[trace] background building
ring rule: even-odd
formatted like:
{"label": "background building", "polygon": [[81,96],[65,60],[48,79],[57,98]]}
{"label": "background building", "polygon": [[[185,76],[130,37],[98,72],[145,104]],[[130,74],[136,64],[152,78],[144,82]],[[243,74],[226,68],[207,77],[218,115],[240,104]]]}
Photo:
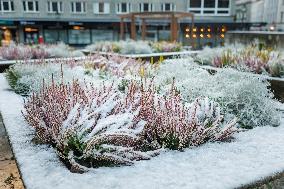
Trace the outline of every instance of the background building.
{"label": "background building", "polygon": [[237,0],[236,3],[236,20],[238,23],[242,23],[242,29],[261,30],[272,30],[283,31],[284,29],[284,1],[282,0]]}
{"label": "background building", "polygon": [[[180,32],[179,36],[180,40],[186,44],[191,44],[191,40],[195,41],[197,46],[206,44],[210,45],[214,45],[222,43],[226,30],[235,28],[235,0],[138,0],[55,0],[0,0],[0,26],[2,33],[2,39],[7,41],[12,40],[23,43],[37,43],[40,36],[43,36],[45,42],[50,43],[54,43],[61,41],[71,45],[82,46],[104,40],[119,40],[119,24],[120,20],[118,15],[133,12],[162,11],[172,11],[193,12],[195,15],[195,28],[190,28],[190,20],[182,20],[179,22]],[[166,19],[165,21],[153,22],[148,23],[147,28],[147,38],[154,40],[166,40],[170,38],[169,23]],[[139,36],[141,32],[141,23],[137,22],[137,35]],[[128,25],[125,31],[129,31]]]}

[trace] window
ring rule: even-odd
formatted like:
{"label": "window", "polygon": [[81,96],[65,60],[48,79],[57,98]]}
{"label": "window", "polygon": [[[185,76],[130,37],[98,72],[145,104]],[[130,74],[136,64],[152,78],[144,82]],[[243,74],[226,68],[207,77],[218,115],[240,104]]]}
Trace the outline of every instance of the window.
{"label": "window", "polygon": [[209,15],[222,16],[226,16],[230,15],[230,0],[189,0],[189,4],[188,11],[191,12],[195,13],[199,15]]}
{"label": "window", "polygon": [[162,4],[162,8],[161,6],[162,11],[175,11],[175,4],[171,3],[166,3]]}
{"label": "window", "polygon": [[204,8],[215,8],[215,0],[204,0]]}
{"label": "window", "polygon": [[85,13],[86,11],[86,2],[71,2],[71,12],[74,13]]}
{"label": "window", "polygon": [[284,12],[281,12],[281,21],[283,24],[284,20]]}
{"label": "window", "polygon": [[131,11],[131,4],[129,3],[118,3],[117,6],[117,13],[119,14],[123,13],[127,13]]}
{"label": "window", "polygon": [[229,8],[229,0],[218,0],[218,8]]}
{"label": "window", "polygon": [[201,0],[190,0],[189,4],[190,8],[201,8]]}
{"label": "window", "polygon": [[14,11],[14,2],[11,0],[1,0],[0,3],[0,11],[5,12],[9,12]]}
{"label": "window", "polygon": [[94,3],[94,8],[93,6],[94,10],[94,13],[97,14],[109,14],[110,12],[110,4],[108,3],[98,2],[100,3]]}
{"label": "window", "polygon": [[38,12],[39,10],[38,1],[23,1],[23,7],[25,12]]}
{"label": "window", "polygon": [[152,3],[140,3],[139,6],[140,12],[149,12],[154,11],[154,7]]}
{"label": "window", "polygon": [[55,1],[48,1],[48,12],[51,13],[61,13],[63,12],[62,3],[63,2]]}

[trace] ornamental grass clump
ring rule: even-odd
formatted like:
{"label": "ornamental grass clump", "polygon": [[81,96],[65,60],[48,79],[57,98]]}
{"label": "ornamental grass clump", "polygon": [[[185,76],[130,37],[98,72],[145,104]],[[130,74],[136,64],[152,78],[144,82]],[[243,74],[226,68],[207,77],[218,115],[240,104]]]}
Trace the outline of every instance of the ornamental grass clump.
{"label": "ornamental grass clump", "polygon": [[237,59],[234,55],[233,55],[231,50],[226,50],[219,56],[217,56],[213,58],[212,65],[216,67],[226,67],[236,63]]}
{"label": "ornamental grass clump", "polygon": [[198,99],[191,104],[184,104],[176,90],[174,84],[166,96],[158,94],[153,81],[132,81],[127,85],[127,89],[122,93],[112,84],[99,87],[95,87],[91,84],[85,83],[80,85],[77,80],[69,84],[56,84],[53,79],[51,87],[44,85],[41,91],[37,94],[35,93],[27,99],[24,105],[25,110],[23,114],[27,122],[35,129],[36,137],[40,142],[50,144],[55,147],[61,159],[70,167],[71,171],[80,172],[84,171],[88,168],[106,166],[129,165],[138,160],[144,160],[149,159],[153,156],[158,155],[160,149],[165,148],[179,150],[189,147],[197,146],[209,141],[222,141],[230,138],[235,131],[235,120],[224,124],[218,104],[205,99]]}

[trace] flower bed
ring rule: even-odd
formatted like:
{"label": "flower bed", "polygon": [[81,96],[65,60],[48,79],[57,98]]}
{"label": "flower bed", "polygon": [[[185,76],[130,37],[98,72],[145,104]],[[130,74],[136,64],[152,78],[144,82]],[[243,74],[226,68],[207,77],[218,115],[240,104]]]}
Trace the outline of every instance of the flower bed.
{"label": "flower bed", "polygon": [[256,43],[249,46],[245,46],[240,44],[234,45],[228,45],[224,47],[212,48],[207,47],[202,51],[195,57],[195,62],[196,62],[202,65],[210,65],[216,67],[230,67],[242,71],[268,75],[274,77],[283,77],[284,73],[284,64],[282,55],[280,52]]}
{"label": "flower bed", "polygon": [[178,52],[182,51],[182,44],[177,42],[169,42],[163,41],[159,42],[141,41],[136,41],[128,40],[126,41],[113,42],[111,41],[99,42],[95,44],[87,46],[86,49],[90,51],[91,52],[106,52],[117,53],[126,55],[127,54],[149,54],[153,53],[172,52]]}
{"label": "flower bed", "polygon": [[[145,172],[145,166],[152,165],[151,161],[165,160],[171,162],[176,167],[173,174],[177,174],[183,169],[173,159],[181,158],[183,166],[189,168],[195,165],[193,154],[203,157],[202,153],[208,155],[212,162],[220,162],[212,170],[223,176],[217,169],[224,157],[216,156],[220,152],[228,153],[231,159],[240,151],[228,151],[227,147],[232,146],[245,151],[242,157],[250,151],[245,150],[244,146],[267,149],[266,143],[255,144],[262,136],[263,131],[270,131],[275,138],[279,138],[275,131],[282,132],[283,127],[280,123],[279,103],[272,99],[272,93],[267,89],[268,83],[250,74],[242,73],[232,70],[225,70],[212,75],[199,67],[178,61],[174,63],[169,61],[159,65],[144,63],[118,56],[106,56],[97,55],[77,61],[65,60],[49,63],[45,61],[39,62],[28,62],[15,65],[8,70],[6,77],[10,86],[16,93],[26,96],[24,104],[19,96],[7,91],[3,91],[3,99],[9,98],[8,94],[13,97],[9,102],[15,100],[14,105],[19,108],[14,114],[9,110],[7,114],[3,108],[7,105],[1,100],[0,107],[7,127],[18,128],[17,124],[24,121],[25,129],[22,130],[30,135],[12,139],[15,140],[28,140],[27,147],[39,153],[38,158],[46,163],[47,159],[52,160],[48,165],[53,171],[57,169],[60,176],[68,168],[71,172],[84,173],[83,179],[92,177],[94,172],[104,172],[104,176],[111,174],[110,183],[105,183],[102,188],[111,188],[115,182],[112,174],[121,172],[128,175],[129,170]],[[224,188],[248,183],[258,177],[251,176],[243,182],[228,182],[223,185],[213,183],[209,186]],[[174,179],[174,184],[187,189],[189,185]],[[261,172],[262,177],[276,170],[271,166],[265,171]],[[153,184],[153,178],[143,184],[144,178],[137,181],[144,186]],[[199,171],[190,172],[186,171],[186,175],[200,175]],[[65,167],[51,168],[59,164],[60,159]],[[132,168],[116,167],[123,165],[133,165]],[[247,154],[247,160],[244,165],[254,157]],[[169,182],[165,181],[157,188],[162,188]],[[273,151],[271,159],[280,154]],[[158,170],[162,169],[163,163],[158,163]],[[7,85],[2,77],[3,86],[2,91]],[[48,182],[49,186],[56,183],[63,186],[57,182],[51,184],[52,177]],[[263,163],[262,159],[255,158],[256,162]],[[32,182],[28,182],[31,189],[38,184],[31,186]],[[78,180],[80,176],[70,176]],[[29,159],[23,159],[22,162],[29,162]],[[34,171],[26,170],[30,175]],[[16,120],[7,123],[12,118]],[[199,168],[203,162],[198,162]],[[260,134],[252,138],[255,133]],[[248,129],[255,129],[247,131],[243,128]],[[123,182],[118,182],[123,187]],[[236,133],[240,131],[246,131],[242,133]],[[17,149],[21,155],[21,149]],[[44,148],[46,152],[39,150]],[[168,177],[162,174],[162,178]],[[66,187],[65,177],[63,179]],[[280,126],[274,128],[270,126]],[[43,158],[40,154],[45,154]]]}
{"label": "flower bed", "polygon": [[6,46],[0,47],[0,59],[5,60],[24,60],[35,59],[54,58],[71,57],[75,57],[84,56],[83,52],[77,51],[71,51],[69,47],[62,43],[60,43],[56,45],[39,45],[33,46],[18,44],[19,45],[13,44]]}
{"label": "flower bed", "polygon": [[104,168],[92,169],[83,174],[75,174],[70,172],[59,160],[55,151],[47,145],[38,145],[31,143],[33,138],[34,130],[27,125],[21,115],[21,109],[23,109],[23,101],[21,97],[8,90],[9,86],[1,74],[0,81],[1,90],[0,95],[0,107],[3,118],[22,176],[22,178],[27,189],[41,188],[44,189],[53,188],[57,189],[66,188],[74,189],[79,187],[86,189],[97,187],[104,189],[116,188],[127,188],[129,187],[137,189],[150,188],[154,186],[157,188],[212,188],[218,188],[222,189],[239,187],[239,186],[254,182],[262,178],[284,170],[283,158],[283,140],[284,128],[282,124],[278,127],[268,127],[258,128],[235,135],[235,142],[227,143],[209,143],[198,148],[186,149],[183,153],[174,151],[163,152],[158,156],[153,158],[149,161],[143,161],[137,162],[132,166],[126,166],[114,168]]}

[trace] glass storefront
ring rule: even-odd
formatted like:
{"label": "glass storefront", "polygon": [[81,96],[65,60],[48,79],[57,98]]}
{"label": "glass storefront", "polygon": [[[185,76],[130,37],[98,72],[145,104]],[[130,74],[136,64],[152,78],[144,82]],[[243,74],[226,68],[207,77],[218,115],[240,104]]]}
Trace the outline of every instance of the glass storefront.
{"label": "glass storefront", "polygon": [[67,34],[67,30],[55,29],[45,29],[44,32],[44,39],[45,43],[53,43],[62,42],[67,43],[68,41]]}
{"label": "glass storefront", "polygon": [[90,44],[91,42],[91,35],[90,35],[91,33],[89,29],[72,29],[68,30],[68,37],[69,35],[68,43],[70,44],[79,45],[83,45]]}
{"label": "glass storefront", "polygon": [[1,26],[0,29],[0,45],[8,45],[12,42],[17,42],[17,30],[15,28],[6,26]]}
{"label": "glass storefront", "polygon": [[24,29],[24,33],[25,43],[28,44],[36,44],[38,43],[39,35],[39,29],[36,27],[25,27]]}
{"label": "glass storefront", "polygon": [[103,30],[96,29],[92,30],[92,43],[95,43],[99,41],[109,41],[114,40],[114,34],[112,30]]}

